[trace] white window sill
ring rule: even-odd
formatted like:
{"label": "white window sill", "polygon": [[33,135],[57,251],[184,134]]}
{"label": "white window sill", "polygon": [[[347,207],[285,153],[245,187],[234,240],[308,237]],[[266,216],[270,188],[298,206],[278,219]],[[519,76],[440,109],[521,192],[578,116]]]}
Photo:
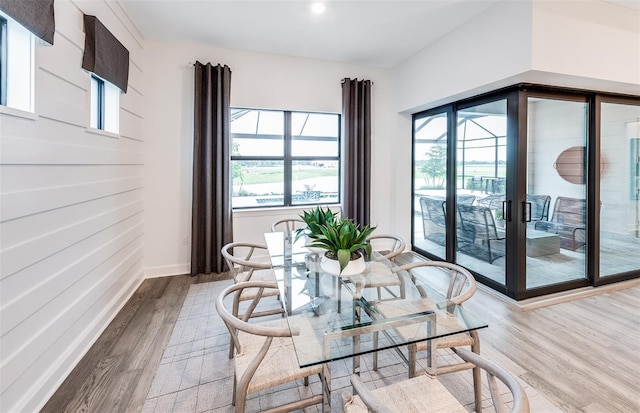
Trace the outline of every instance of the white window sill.
{"label": "white window sill", "polygon": [[87,133],[100,136],[116,139],[120,139],[120,135],[115,133],[99,129],[92,128],[88,128],[84,131]]}
{"label": "white window sill", "polygon": [[5,115],[17,117],[30,120],[34,120],[34,121],[38,119],[38,115],[32,112],[22,110],[0,105],[0,114],[5,114]]}

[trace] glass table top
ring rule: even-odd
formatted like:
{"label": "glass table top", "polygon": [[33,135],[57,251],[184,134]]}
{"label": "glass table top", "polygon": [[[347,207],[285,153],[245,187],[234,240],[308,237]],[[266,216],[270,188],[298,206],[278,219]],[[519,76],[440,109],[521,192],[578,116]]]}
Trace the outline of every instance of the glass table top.
{"label": "glass table top", "polygon": [[[322,270],[322,251],[311,251],[305,247],[303,238],[294,242],[292,233],[266,233],[265,237],[289,326],[293,333],[293,340],[300,367],[342,359],[385,349],[486,327],[488,326],[461,306],[450,303],[438,288],[437,278],[426,274],[412,277],[407,271],[400,271],[395,264],[376,252],[372,254],[363,273],[349,277],[338,277]],[[382,299],[378,299],[377,286],[381,286]]]}

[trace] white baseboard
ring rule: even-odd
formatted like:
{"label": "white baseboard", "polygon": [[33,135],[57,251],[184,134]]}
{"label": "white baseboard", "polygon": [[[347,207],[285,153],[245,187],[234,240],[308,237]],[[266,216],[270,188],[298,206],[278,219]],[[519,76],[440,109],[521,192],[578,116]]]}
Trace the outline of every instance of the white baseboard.
{"label": "white baseboard", "polygon": [[[138,275],[134,277],[128,282],[95,319],[98,323],[86,326],[86,333],[78,336],[74,342],[69,345],[69,350],[58,359],[55,365],[49,368],[38,383],[22,398],[22,406],[34,406],[38,406],[33,411],[40,411],[95,343],[137,290],[143,281],[139,272]],[[26,409],[20,408],[20,411],[32,410],[28,407]]]}
{"label": "white baseboard", "polygon": [[188,274],[190,273],[190,263],[180,264],[172,265],[151,267],[145,268],[144,273],[144,279],[151,278]]}

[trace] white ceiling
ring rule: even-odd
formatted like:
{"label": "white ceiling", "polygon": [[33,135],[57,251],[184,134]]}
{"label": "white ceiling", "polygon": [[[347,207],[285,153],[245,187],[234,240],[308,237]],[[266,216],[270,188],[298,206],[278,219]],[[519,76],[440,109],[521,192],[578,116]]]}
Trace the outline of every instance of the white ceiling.
{"label": "white ceiling", "polygon": [[326,10],[320,17],[310,12],[311,0],[290,0],[286,1],[254,0],[119,0],[134,23],[146,39],[201,42],[225,48],[244,50],[390,68],[410,57],[437,39],[485,11],[500,0],[325,0]]}

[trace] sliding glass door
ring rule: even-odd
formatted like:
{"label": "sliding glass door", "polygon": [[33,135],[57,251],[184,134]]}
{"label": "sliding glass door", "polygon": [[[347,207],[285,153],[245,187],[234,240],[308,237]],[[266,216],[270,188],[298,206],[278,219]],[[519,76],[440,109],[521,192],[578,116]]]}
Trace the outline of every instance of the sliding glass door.
{"label": "sliding glass door", "polygon": [[448,113],[442,111],[433,114],[415,117],[413,123],[414,145],[413,191],[414,217],[414,245],[427,255],[441,259],[446,259],[446,249],[447,238],[445,211],[445,204],[447,181]]}
{"label": "sliding glass door", "polygon": [[588,106],[585,99],[575,100],[534,97],[529,96],[527,100],[526,167],[526,200],[522,207],[526,233],[526,288],[529,289],[586,278],[586,263],[585,259],[587,236],[586,208],[587,202],[586,176],[587,114]]}
{"label": "sliding glass door", "polygon": [[600,278],[607,278],[619,274],[626,274],[640,269],[640,104],[624,103],[602,102],[600,114],[600,162],[602,166],[599,182],[600,206],[599,221],[600,225],[598,274]]}
{"label": "sliding glass door", "polygon": [[505,285],[505,270],[506,234],[505,221],[503,213],[506,207],[507,161],[507,99],[500,99],[491,102],[470,106],[457,111],[456,118],[457,129],[456,138],[456,211],[457,223],[456,262],[477,273],[501,285]]}
{"label": "sliding glass door", "polygon": [[413,247],[428,258],[457,263],[472,271],[477,280],[517,300],[587,286],[593,286],[640,277],[640,118],[640,97],[605,95],[527,85],[521,85],[425,111],[413,116]]}

